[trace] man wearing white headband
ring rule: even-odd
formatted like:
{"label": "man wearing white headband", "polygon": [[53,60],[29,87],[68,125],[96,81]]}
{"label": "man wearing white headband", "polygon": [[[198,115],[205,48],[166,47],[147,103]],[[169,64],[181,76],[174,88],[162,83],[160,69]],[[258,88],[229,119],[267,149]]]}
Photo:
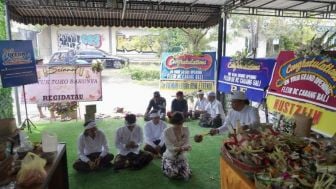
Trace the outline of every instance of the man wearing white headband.
{"label": "man wearing white headband", "polygon": [[109,151],[108,143],[105,135],[102,131],[97,128],[95,121],[89,121],[84,124],[84,132],[79,136],[78,143],[78,151],[79,159],[75,162],[73,166],[77,171],[82,172],[86,172],[94,170],[108,168],[112,167],[112,161],[114,156],[112,154],[108,153]]}
{"label": "man wearing white headband", "polygon": [[231,104],[232,108],[228,113],[225,122],[222,126],[217,129],[212,129],[210,132],[212,135],[225,132],[225,131],[229,130],[236,129],[237,125],[241,126],[242,129],[245,129],[252,128],[259,125],[260,121],[260,119],[258,109],[251,106],[249,106],[249,102],[245,94],[245,93],[238,91],[233,91],[231,97]]}
{"label": "man wearing white headband", "polygon": [[204,99],[204,92],[201,90],[200,89],[197,93],[197,99],[194,105],[193,112],[193,118],[197,119],[198,117],[199,119],[200,114],[202,114],[205,110],[206,107],[208,103],[208,101],[205,97]]}
{"label": "man wearing white headband", "polygon": [[167,127],[167,126],[164,122],[160,120],[160,115],[156,112],[152,112],[150,115],[151,121],[146,122],[145,127],[144,125],[145,143],[144,150],[149,152],[153,154],[154,156],[161,157],[165,150],[166,149],[163,138],[163,132]]}
{"label": "man wearing white headband", "polygon": [[212,91],[207,93],[209,94],[207,95],[208,99],[208,103],[206,106],[205,110],[207,113],[205,116],[204,114],[200,121],[200,125],[203,127],[210,127],[217,128],[221,126],[224,122],[225,118],[225,114],[221,102],[216,99],[216,93]]}
{"label": "man wearing white headband", "polygon": [[125,126],[118,128],[116,134],[115,145],[119,152],[115,159],[114,164],[114,169],[122,169],[127,168],[136,169],[140,169],[148,164],[153,159],[152,155],[146,152],[140,150],[140,147],[143,142],[143,135],[142,128],[136,124],[136,116],[133,114],[127,114],[125,117]]}

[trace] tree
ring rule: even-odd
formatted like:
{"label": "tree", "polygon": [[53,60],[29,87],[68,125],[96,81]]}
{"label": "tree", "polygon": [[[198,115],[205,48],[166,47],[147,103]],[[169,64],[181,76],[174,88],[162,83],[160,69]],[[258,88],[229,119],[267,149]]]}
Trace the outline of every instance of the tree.
{"label": "tree", "polygon": [[[0,104],[1,108],[0,115],[0,119],[9,118],[13,118],[13,107],[12,103],[13,101],[11,94],[11,88],[2,88],[2,86],[0,86]],[[5,19],[4,3],[3,1],[4,0],[0,1],[0,38],[1,40],[6,39],[6,28]]]}
{"label": "tree", "polygon": [[[267,56],[275,56],[282,50],[294,50],[298,48],[302,43],[305,43],[313,37],[317,33],[318,33],[317,29],[327,23],[324,21],[313,19],[286,18],[269,17],[251,16],[233,15],[230,19],[230,26],[233,31],[230,35],[230,39],[236,37],[242,36],[241,30],[246,30],[251,33],[250,40],[252,40],[253,35],[257,35],[257,39],[266,38],[268,44],[267,47]],[[279,40],[279,45],[273,45],[273,40]]]}
{"label": "tree", "polygon": [[194,53],[198,53],[205,50],[209,50],[210,47],[209,44],[210,43],[217,40],[217,31],[215,27],[214,28],[200,29],[181,29],[177,28],[175,29],[157,29],[154,31],[158,33],[158,38],[160,46],[158,54],[160,55],[163,52],[179,52]]}

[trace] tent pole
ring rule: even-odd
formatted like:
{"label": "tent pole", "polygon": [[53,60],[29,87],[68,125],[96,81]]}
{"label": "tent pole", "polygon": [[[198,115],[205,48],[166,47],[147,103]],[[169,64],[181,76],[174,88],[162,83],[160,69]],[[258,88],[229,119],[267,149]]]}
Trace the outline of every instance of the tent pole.
{"label": "tent pole", "polygon": [[[11,29],[10,18],[8,6],[8,0],[6,0],[5,3],[5,7],[6,23],[6,31],[8,40],[12,40],[12,34]],[[18,125],[21,125],[22,122],[21,117],[21,113],[20,109],[19,98],[18,87],[14,87],[15,102],[16,106],[17,117]]]}
{"label": "tent pole", "polygon": [[223,20],[222,15],[220,19],[219,18],[218,31],[218,40],[217,55],[217,59],[215,79],[216,83],[215,82],[216,88],[216,96],[219,101],[220,99],[220,94],[218,90],[218,86],[219,72],[221,63],[221,59],[223,51]]}

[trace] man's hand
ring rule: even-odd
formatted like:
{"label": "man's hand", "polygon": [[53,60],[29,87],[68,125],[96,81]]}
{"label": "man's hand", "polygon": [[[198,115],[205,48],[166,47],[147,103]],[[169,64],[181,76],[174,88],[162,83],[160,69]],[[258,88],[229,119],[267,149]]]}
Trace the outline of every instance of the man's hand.
{"label": "man's hand", "polygon": [[134,141],[130,141],[127,145],[126,143],[126,148],[137,148],[138,147],[138,143],[137,145]]}
{"label": "man's hand", "polygon": [[160,154],[161,150],[161,148],[158,144],[155,149],[158,154]]}
{"label": "man's hand", "polygon": [[95,166],[96,168],[95,162],[91,161],[88,162],[88,163],[91,170],[95,169]]}
{"label": "man's hand", "polygon": [[98,167],[101,161],[102,157],[100,156],[94,161],[96,162],[94,162],[96,167]]}
{"label": "man's hand", "polygon": [[214,128],[212,129],[211,129],[209,133],[210,133],[211,136],[215,135],[219,133],[219,130]]}

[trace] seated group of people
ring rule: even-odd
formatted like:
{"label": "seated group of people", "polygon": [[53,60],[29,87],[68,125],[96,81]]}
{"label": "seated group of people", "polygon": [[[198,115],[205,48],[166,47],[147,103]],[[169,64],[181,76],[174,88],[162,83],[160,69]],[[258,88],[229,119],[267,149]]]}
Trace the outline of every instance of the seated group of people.
{"label": "seated group of people", "polygon": [[172,100],[171,105],[171,110],[170,112],[166,112],[166,100],[163,96],[162,98],[160,94],[158,91],[155,91],[153,97],[150,101],[148,105],[145,113],[144,116],[145,121],[151,120],[149,116],[152,111],[157,112],[160,114],[160,118],[161,120],[165,120],[167,113],[168,118],[170,118],[174,112],[182,112],[185,118],[189,117],[190,116],[190,112],[188,112],[188,104],[186,99],[184,99],[184,95],[182,91],[178,91],[176,94],[176,98]]}
{"label": "seated group of people", "polygon": [[[169,121],[172,126],[168,127],[161,119],[161,113],[155,111],[149,114],[150,121],[146,122],[144,128],[144,135],[141,127],[136,124],[136,116],[132,114],[125,115],[125,125],[116,130],[115,145],[118,150],[118,153],[115,158],[109,151],[107,139],[104,133],[98,129],[95,121],[90,121],[84,124],[84,131],[80,136],[78,140],[78,151],[79,159],[74,163],[73,167],[78,171],[83,171],[83,172],[114,167],[115,170],[127,168],[137,170],[147,165],[156,157],[162,158],[162,170],[165,175],[170,178],[178,178],[188,180],[192,174],[185,153],[191,150],[191,146],[189,142],[190,136],[188,127],[182,126],[185,120],[184,113],[177,111],[171,114]],[[211,129],[209,132],[212,136],[229,130],[233,133],[238,124],[244,129],[252,128],[260,124],[260,120],[258,110],[250,106],[244,93],[240,92],[233,92],[231,100],[232,109],[228,113],[226,117],[223,117],[224,112],[219,101],[215,100],[215,94],[211,91],[208,95],[208,101],[205,106],[205,110],[207,111],[211,118],[220,119],[220,127]],[[199,101],[203,100],[202,95],[202,91],[199,91]],[[145,137],[144,151],[140,149]],[[197,106],[202,103],[196,102]]]}
{"label": "seated group of people", "polygon": [[[150,115],[151,120],[145,123],[144,130],[144,135],[141,127],[136,124],[136,116],[132,114],[125,115],[125,125],[116,130],[115,145],[118,150],[118,153],[115,158],[109,151],[107,139],[104,133],[97,128],[95,121],[90,121],[84,124],[84,131],[80,136],[78,140],[78,154],[79,158],[73,165],[74,169],[80,172],[85,172],[109,168],[113,167],[116,170],[128,168],[135,170],[140,169],[150,163],[154,157],[162,157],[162,170],[165,175],[170,178],[177,178],[189,180],[191,172],[186,158],[184,154],[191,149],[189,142],[189,131],[187,127],[183,127],[184,118],[183,113],[175,112],[170,119],[170,123],[172,126],[167,128],[167,125],[161,120],[159,112],[152,112]],[[143,138],[145,138],[144,150],[140,150],[143,143]]]}

